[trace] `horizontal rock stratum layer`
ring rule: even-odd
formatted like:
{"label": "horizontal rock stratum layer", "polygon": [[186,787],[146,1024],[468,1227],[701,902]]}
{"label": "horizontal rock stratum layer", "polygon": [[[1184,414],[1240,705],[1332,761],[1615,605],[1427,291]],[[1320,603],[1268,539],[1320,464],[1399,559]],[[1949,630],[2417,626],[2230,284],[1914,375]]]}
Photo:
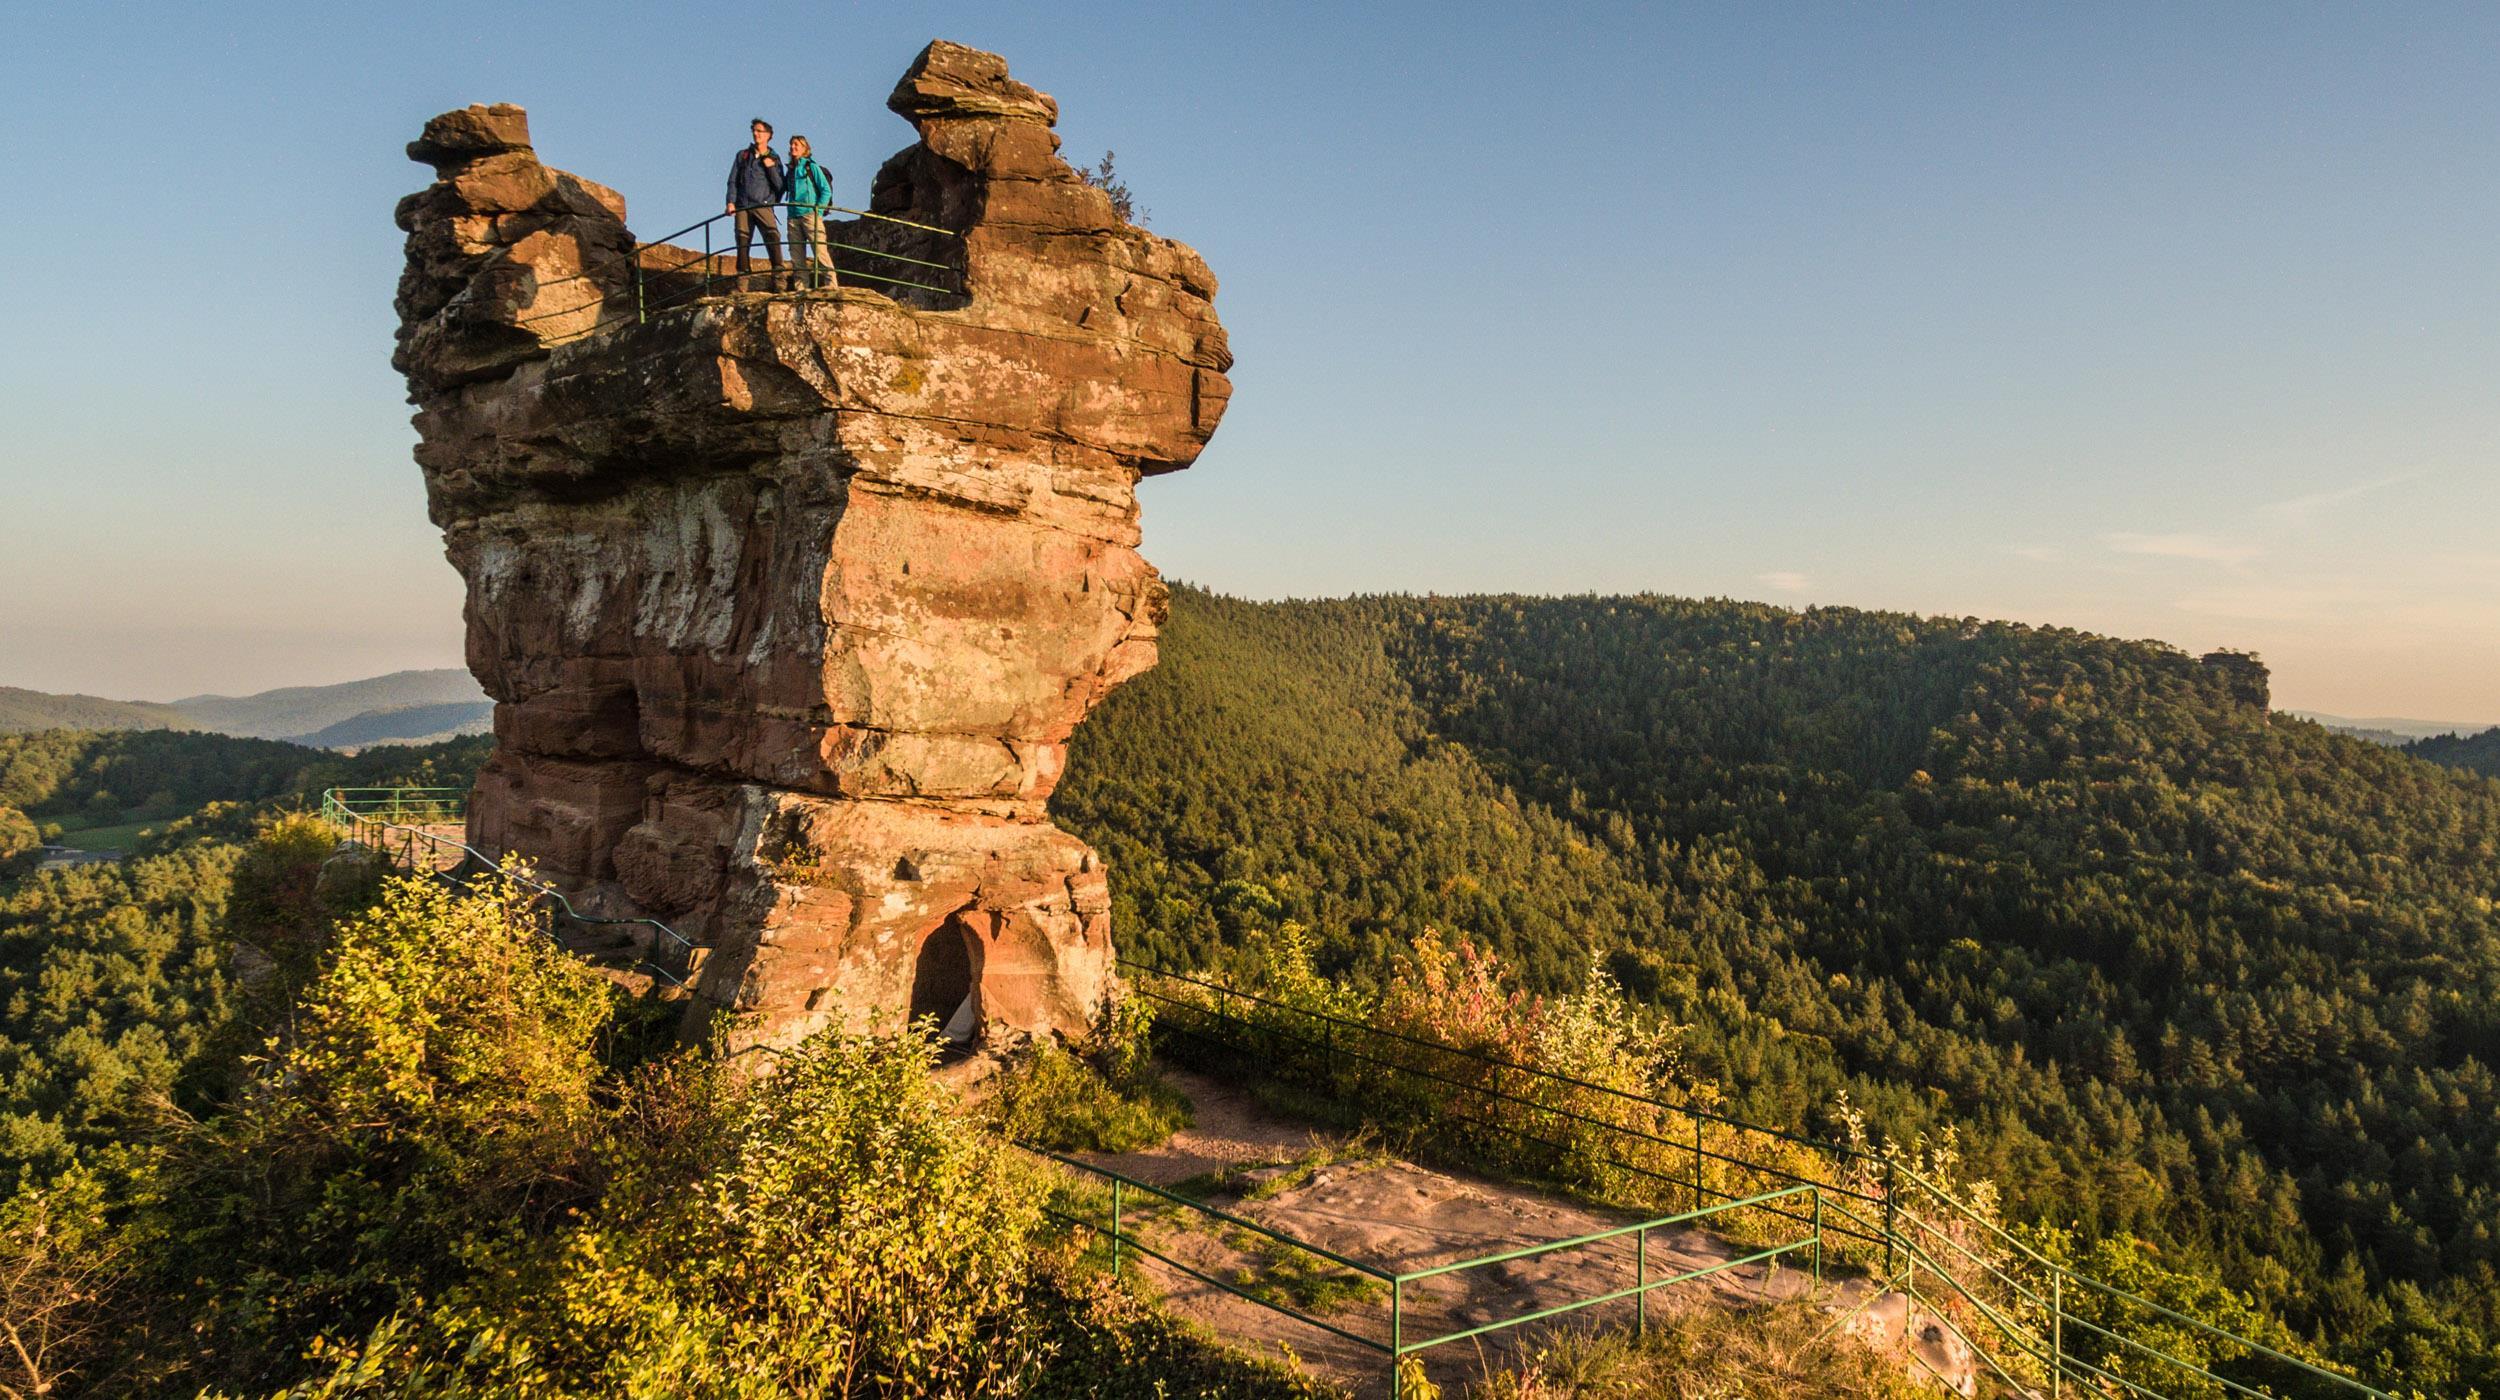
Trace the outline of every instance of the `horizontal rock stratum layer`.
{"label": "horizontal rock stratum layer", "polygon": [[1057,154],[1055,102],[1012,78],[998,57],[940,41],[920,55],[888,101],[920,136],[876,173],[870,209],[949,234],[862,219],[835,224],[833,240],[943,264],[942,292],[847,284],[836,293],[702,295],[679,268],[701,255],[636,243],[616,192],[539,163],[519,107],[473,107],[434,118],[408,152],[440,176],[398,210],[408,236],[397,363],[410,385],[431,512],[467,585],[468,664],[496,702],[496,744],[471,805],[474,843],[527,856],[547,878],[616,912],[658,917],[709,948],[695,980],[699,1007],[740,1011],[736,1040],[788,1043],[825,1024],[884,1029],[910,1014],[972,1012],[988,1035],[1082,1031],[1113,980],[1106,878],[1096,854],[1046,820],[1070,732],[1112,687],[1152,665],[1165,590],[1138,550],[1137,480],[1191,464],[1224,412],[1230,359],[1207,267],[1190,248],[1131,226]]}

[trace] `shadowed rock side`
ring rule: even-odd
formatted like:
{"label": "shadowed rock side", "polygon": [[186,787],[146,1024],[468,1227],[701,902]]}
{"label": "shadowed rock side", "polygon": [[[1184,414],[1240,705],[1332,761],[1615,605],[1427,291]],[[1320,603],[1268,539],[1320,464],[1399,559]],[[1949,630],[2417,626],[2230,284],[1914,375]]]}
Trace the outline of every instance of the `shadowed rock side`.
{"label": "shadowed rock side", "polygon": [[[1101,861],[1045,817],[1071,730],[1112,687],[1152,665],[1165,590],[1137,549],[1137,478],[1188,466],[1213,432],[1230,388],[1213,278],[1193,250],[1127,225],[1057,154],[1054,101],[1011,78],[998,57],[940,42],[920,55],[888,101],[921,135],[876,174],[872,209],[962,233],[911,245],[954,260],[967,295],[872,291],[704,298],[636,321],[631,269],[676,255],[635,245],[614,192],[538,163],[519,107],[472,107],[435,118],[408,151],[440,177],[399,207],[408,250],[397,363],[409,380],[432,515],[467,586],[468,663],[496,703],[497,750],[480,778],[470,817],[477,845],[522,852],[558,883],[713,944],[696,978],[698,1007],[742,1010],[737,1041],[789,1043],[822,1025],[889,1026],[916,1010],[992,1035],[1082,1030],[1114,975]],[[894,227],[861,222],[835,239],[890,248]]]}

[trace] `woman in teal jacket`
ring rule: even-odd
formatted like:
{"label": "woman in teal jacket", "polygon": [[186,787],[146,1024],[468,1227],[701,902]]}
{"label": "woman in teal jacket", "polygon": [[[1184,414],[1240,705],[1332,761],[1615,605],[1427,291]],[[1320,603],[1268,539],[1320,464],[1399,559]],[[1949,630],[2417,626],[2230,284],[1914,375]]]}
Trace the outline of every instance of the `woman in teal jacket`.
{"label": "woman in teal jacket", "polygon": [[[820,165],[812,159],[810,142],[804,136],[793,136],[790,141],[791,161],[785,197],[792,211],[787,244],[801,288],[838,286],[830,249],[825,239],[824,218],[831,201],[831,183]],[[815,255],[823,249],[821,260]]]}

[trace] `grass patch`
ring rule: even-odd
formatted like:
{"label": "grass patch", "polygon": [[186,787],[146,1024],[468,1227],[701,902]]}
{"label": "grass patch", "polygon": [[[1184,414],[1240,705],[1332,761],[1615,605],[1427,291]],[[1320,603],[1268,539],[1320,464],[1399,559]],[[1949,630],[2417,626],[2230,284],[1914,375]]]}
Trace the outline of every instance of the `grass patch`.
{"label": "grass patch", "polygon": [[1490,1376],[1467,1391],[1470,1400],[1553,1400],[1676,1396],[1691,1400],[1730,1400],[1773,1395],[1793,1400],[1933,1400],[1941,1391],[1916,1379],[1914,1363],[1878,1352],[1853,1336],[1830,1333],[1831,1317],[1810,1300],[1794,1300],[1735,1310],[1708,1306],[1653,1313],[1646,1341],[1623,1332],[1556,1329],[1530,1351],[1517,1369]]}
{"label": "grass patch", "polygon": [[[1148,1192],[1130,1190],[1121,1206],[1121,1228],[1126,1237],[1169,1252],[1171,1234],[1190,1233],[1213,1239],[1247,1260],[1227,1270],[1208,1261],[1200,1264],[1256,1300],[1318,1315],[1387,1298],[1388,1285],[1308,1250],[1202,1214]],[[1219,1197],[1264,1199],[1307,1181],[1313,1172],[1335,1162],[1359,1159],[1336,1144],[1318,1148],[1292,1163],[1249,1165],[1196,1176],[1163,1189],[1194,1202]],[[1051,1191],[1049,1210],[1091,1224],[1093,1229],[1073,1231],[1077,1256],[1092,1267],[1108,1267],[1110,1253],[1111,1189],[1100,1179],[1063,1172]]]}
{"label": "grass patch", "polygon": [[162,821],[134,821],[111,825],[83,827],[73,830],[65,829],[54,844],[80,850],[131,850],[142,832],[162,825]]}
{"label": "grass patch", "polygon": [[1290,1306],[1307,1313],[1324,1314],[1363,1303],[1385,1299],[1391,1291],[1386,1283],[1338,1264],[1316,1254],[1236,1226],[1224,1225],[1218,1238],[1230,1248],[1253,1257],[1255,1263],[1235,1268],[1231,1282],[1239,1289],[1259,1301]]}
{"label": "grass patch", "polygon": [[1186,1095],[1148,1067],[1139,1066],[1115,1075],[1053,1043],[1039,1044],[1005,1076],[997,1091],[996,1109],[1009,1136],[1017,1141],[1058,1151],[1133,1152],[1156,1146],[1194,1122],[1194,1108]]}

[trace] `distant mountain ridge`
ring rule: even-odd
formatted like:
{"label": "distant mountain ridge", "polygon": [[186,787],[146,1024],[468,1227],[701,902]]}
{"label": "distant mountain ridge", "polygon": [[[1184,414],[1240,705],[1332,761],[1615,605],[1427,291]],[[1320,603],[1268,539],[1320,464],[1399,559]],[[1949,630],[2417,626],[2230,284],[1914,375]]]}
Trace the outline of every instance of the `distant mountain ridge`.
{"label": "distant mountain ridge", "polygon": [[420,743],[489,731],[493,705],[466,669],[409,670],[335,685],[287,687],[245,696],[202,694],[167,703],[116,700],[0,687],[0,733],[59,728],[100,729],[197,729],[246,738],[280,740],[318,748],[354,749],[380,744]]}
{"label": "distant mountain ridge", "polygon": [[2317,723],[2329,729],[2390,747],[2403,747],[2417,740],[2449,735],[2461,736],[2473,734],[2494,726],[2492,721],[2437,721],[2398,717],[2349,717],[2309,711],[2287,710],[2286,714]]}
{"label": "distant mountain ridge", "polygon": [[171,702],[171,706],[204,728],[241,737],[299,739],[369,712],[419,706],[485,702],[486,696],[465,668],[403,671],[335,685],[280,688],[246,696],[198,695]]}
{"label": "distant mountain ridge", "polygon": [[12,687],[0,687],[0,732],[18,732],[54,728],[161,730],[202,728],[173,706],[144,702],[115,700],[80,694],[57,694]]}
{"label": "distant mountain ridge", "polygon": [[477,700],[397,706],[364,711],[292,741],[312,747],[335,749],[360,749],[382,744],[428,743],[491,731],[493,707],[491,700]]}

